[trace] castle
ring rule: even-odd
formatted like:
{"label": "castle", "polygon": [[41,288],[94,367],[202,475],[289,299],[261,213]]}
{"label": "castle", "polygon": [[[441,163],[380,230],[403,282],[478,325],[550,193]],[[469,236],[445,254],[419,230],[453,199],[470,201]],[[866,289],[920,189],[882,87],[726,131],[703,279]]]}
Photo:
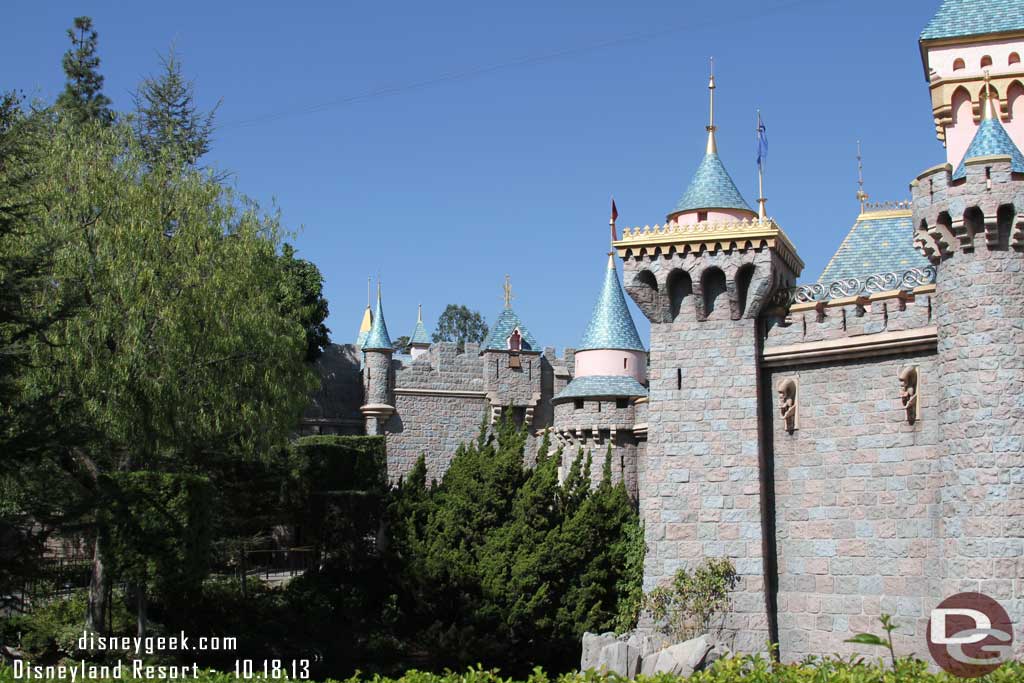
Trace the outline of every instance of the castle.
{"label": "castle", "polygon": [[614,261],[610,257],[583,344],[560,357],[540,346],[512,307],[510,294],[487,339],[481,345],[430,344],[421,322],[411,337],[410,356],[393,352],[379,291],[374,311],[367,310],[358,345],[331,348],[322,361],[324,387],[304,424],[306,431],[383,433],[387,439],[389,475],[397,479],[424,453],[432,477],[440,477],[457,445],[474,437],[482,421],[510,414],[537,438],[548,431],[567,452],[612,448],[615,470],[637,501],[646,532],[645,589],[706,557],[732,557],[742,579],[725,624],[736,650],[761,652],[771,639],[785,661],[825,653],[851,654],[863,649],[843,642],[857,632],[877,632],[880,614],[896,617],[896,651],[928,658],[926,636],[930,610],[954,592],[979,591],[1001,602],[1015,623],[1015,654],[1024,651],[1024,164],[1024,8],[1019,0],[944,0],[919,40],[939,140],[946,146],[946,163],[924,171],[910,183],[912,201],[872,206],[861,191],[861,213],[817,282],[797,284],[804,265],[780,225],[744,200],[717,153],[713,108],[703,159],[683,197],[660,226],[625,229],[612,246],[622,265],[624,289],[652,324],[648,355],[628,311]]}

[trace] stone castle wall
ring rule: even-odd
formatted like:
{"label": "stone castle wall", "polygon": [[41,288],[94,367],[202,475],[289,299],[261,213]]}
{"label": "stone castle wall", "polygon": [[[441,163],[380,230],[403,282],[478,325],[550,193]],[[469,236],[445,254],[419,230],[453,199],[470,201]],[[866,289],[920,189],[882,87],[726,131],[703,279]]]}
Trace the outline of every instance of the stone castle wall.
{"label": "stone castle wall", "polygon": [[[788,662],[819,653],[871,654],[843,641],[860,632],[878,632],[880,614],[892,614],[899,626],[894,638],[900,651],[926,657],[927,614],[937,601],[939,500],[942,478],[938,457],[938,408],[941,382],[936,355],[932,287],[925,286],[914,295],[892,291],[867,297],[792,306],[786,321],[770,320],[764,350],[763,394],[769,403],[764,414],[769,424],[778,590],[777,600],[780,653]],[[900,399],[900,372],[909,367],[917,367],[919,411],[911,424]],[[788,379],[797,383],[797,418],[793,432],[781,417],[777,388]]]}
{"label": "stone castle wall", "polygon": [[[937,554],[938,500],[941,476],[936,456],[938,387],[937,366],[933,352],[793,367],[773,368],[766,378],[772,388],[790,377],[798,383],[799,428],[789,434],[779,416],[778,395],[769,393],[771,403],[778,572],[778,619],[781,652],[787,660],[798,660],[809,654],[836,653],[844,656],[863,650],[842,642],[856,633],[878,631],[880,614],[892,614],[900,625],[896,640],[900,652],[926,655],[925,635]],[[899,397],[901,368],[916,364],[921,375],[920,419],[909,425]]]}

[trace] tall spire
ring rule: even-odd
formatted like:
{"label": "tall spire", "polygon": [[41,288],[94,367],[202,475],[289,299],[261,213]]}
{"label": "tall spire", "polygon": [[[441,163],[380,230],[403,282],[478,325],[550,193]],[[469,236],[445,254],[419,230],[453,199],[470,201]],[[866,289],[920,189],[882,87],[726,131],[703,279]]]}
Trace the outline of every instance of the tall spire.
{"label": "tall spire", "polygon": [[758,177],[758,204],[759,208],[758,212],[760,221],[766,220],[766,198],[764,194],[764,168],[766,160],[767,149],[766,128],[762,120],[759,108],[757,111],[756,132],[757,159]]}
{"label": "tall spire", "polygon": [[422,304],[418,304],[417,322],[422,324]]}
{"label": "tall spire", "polygon": [[710,60],[709,97],[710,104],[709,115],[709,125],[705,128],[708,132],[708,137],[706,154],[717,154],[717,147],[715,133],[717,129],[714,123],[714,92],[716,87],[715,83],[713,67],[713,56]]}
{"label": "tall spire", "polygon": [[382,309],[382,298],[381,283],[378,278],[376,309],[375,307],[372,324],[366,339],[362,346],[363,350],[382,350],[393,351],[392,344],[389,336]]}
{"label": "tall spire", "polygon": [[866,206],[866,202],[869,198],[869,196],[864,190],[863,170],[861,148],[861,141],[858,139],[857,144],[858,180],[858,191],[856,195],[861,207],[861,213],[864,213]]}
{"label": "tall spire", "polygon": [[371,329],[373,320],[373,315],[371,305],[371,279],[368,275],[367,282],[367,304],[363,314],[357,337],[356,346],[363,347]]}
{"label": "tall spire", "polygon": [[990,72],[986,69],[984,72],[984,101],[982,116],[983,120],[992,120],[996,118],[991,93]]}

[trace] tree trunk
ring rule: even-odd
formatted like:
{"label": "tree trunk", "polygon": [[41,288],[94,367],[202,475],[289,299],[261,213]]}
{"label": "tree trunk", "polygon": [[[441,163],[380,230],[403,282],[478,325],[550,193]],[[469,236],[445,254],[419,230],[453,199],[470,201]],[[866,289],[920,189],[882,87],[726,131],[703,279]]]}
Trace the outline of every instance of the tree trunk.
{"label": "tree trunk", "polygon": [[97,530],[94,548],[94,556],[89,587],[86,620],[86,625],[88,630],[99,633],[105,632],[107,606],[107,601],[110,585],[110,577],[105,564],[101,546],[100,532]]}
{"label": "tree trunk", "polygon": [[140,584],[135,587],[136,601],[136,616],[137,638],[144,638],[146,633],[147,611],[147,603],[145,586]]}

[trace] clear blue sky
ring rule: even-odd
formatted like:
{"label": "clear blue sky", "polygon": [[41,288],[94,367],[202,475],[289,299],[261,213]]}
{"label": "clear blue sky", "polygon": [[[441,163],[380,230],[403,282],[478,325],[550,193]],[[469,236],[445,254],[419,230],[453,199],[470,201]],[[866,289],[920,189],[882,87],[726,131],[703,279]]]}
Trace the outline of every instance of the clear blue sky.
{"label": "clear blue sky", "polygon": [[[873,200],[909,198],[908,181],[945,157],[935,134],[916,38],[940,0],[721,0],[717,2],[364,2],[194,2],[140,3],[13,0],[0,46],[1,89],[14,88],[51,101],[62,87],[61,56],[68,46],[65,31],[76,14],[92,15],[100,35],[101,70],[116,108],[129,109],[136,82],[158,68],[158,57],[173,41],[204,107],[221,100],[211,164],[233,172],[237,187],[267,206],[276,201],[303,257],[316,262],[325,276],[334,341],[353,341],[365,301],[366,276],[382,274],[386,317],[392,337],[411,333],[420,301],[429,328],[446,303],[464,303],[492,320],[500,313],[503,276],[511,274],[517,311],[542,345],[569,347],[581,339],[600,284],[607,250],[609,196],[615,194],[622,226],[660,223],[681,195],[703,154],[707,104],[707,56],[715,55],[720,154],[749,203],[755,203],[754,116],[762,108],[770,142],[767,184],[769,213],[785,228],[807,265],[801,281],[815,280],[857,215],[855,141],[863,139],[866,187]],[[633,308],[644,339],[649,326]]]}

